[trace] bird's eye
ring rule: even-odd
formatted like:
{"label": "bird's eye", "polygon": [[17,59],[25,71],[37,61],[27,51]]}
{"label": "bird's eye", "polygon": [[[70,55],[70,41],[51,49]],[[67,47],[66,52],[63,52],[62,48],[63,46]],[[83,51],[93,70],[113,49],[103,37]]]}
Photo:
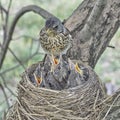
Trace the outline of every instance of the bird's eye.
{"label": "bird's eye", "polygon": [[57,29],[58,27],[59,26],[55,26],[54,29]]}

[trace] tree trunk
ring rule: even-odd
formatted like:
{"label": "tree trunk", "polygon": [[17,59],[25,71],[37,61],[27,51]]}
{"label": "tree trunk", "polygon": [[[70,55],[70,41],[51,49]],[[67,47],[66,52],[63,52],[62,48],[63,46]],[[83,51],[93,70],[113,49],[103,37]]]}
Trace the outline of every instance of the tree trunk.
{"label": "tree trunk", "polygon": [[[74,45],[69,54],[70,57],[74,59],[81,60],[84,62],[85,62],[93,68],[94,68],[98,60],[106,48],[109,44],[110,41],[118,29],[119,28],[120,20],[120,1],[118,0],[103,0],[103,2],[101,14],[98,15],[96,21],[91,25],[93,26],[89,26],[88,20],[91,15],[91,12],[93,8],[96,1],[92,0],[84,0],[83,3],[78,6],[78,7],[68,19],[66,20],[65,25],[71,32],[72,36],[74,40]],[[86,23],[89,28],[88,31],[83,31],[85,30],[84,28],[86,25]]]}
{"label": "tree trunk", "polygon": [[[18,100],[8,112],[5,119],[10,120],[14,119],[37,120],[51,119],[58,120],[58,119],[63,120],[78,120],[76,119],[83,120],[115,120],[120,119],[120,91],[116,92],[113,96],[108,96],[104,93],[104,89],[99,79],[99,78],[93,70],[98,60],[102,54],[109,44],[109,43],[113,36],[119,28],[120,20],[120,0],[84,0],[77,8],[72,14],[69,18],[64,21],[64,25],[68,28],[71,33],[73,40],[73,44],[72,48],[68,51],[67,56],[63,61],[63,66],[59,65],[55,70],[55,73],[51,74],[50,71],[50,62],[47,56],[44,61],[32,66],[27,70],[25,72],[22,76],[22,80],[18,86]],[[68,66],[69,66],[68,58],[72,59],[72,63],[78,62],[79,68],[83,69],[83,77],[81,74],[77,73],[73,70],[70,70]],[[40,77],[42,73],[42,83],[40,88],[33,85],[36,84],[35,77],[35,73]],[[41,88],[41,87],[49,88],[47,89]],[[53,88],[55,90],[49,90]]]}

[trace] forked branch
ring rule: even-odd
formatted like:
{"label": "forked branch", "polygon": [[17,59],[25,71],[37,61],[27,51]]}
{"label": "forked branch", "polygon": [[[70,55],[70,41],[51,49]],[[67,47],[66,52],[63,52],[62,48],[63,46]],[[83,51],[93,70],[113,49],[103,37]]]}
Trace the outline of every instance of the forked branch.
{"label": "forked branch", "polygon": [[18,21],[24,14],[32,11],[32,12],[36,13],[41,16],[45,19],[49,18],[50,17],[54,17],[52,16],[56,17],[55,16],[43,9],[35,5],[30,5],[25,7],[24,7],[20,10],[18,12],[13,20],[13,22],[12,22],[7,35],[6,40],[5,39],[3,43],[2,47],[3,45],[0,55],[0,69],[1,69],[3,62],[5,58],[5,56],[7,52],[9,45],[10,42],[12,38],[15,27]]}
{"label": "forked branch", "polygon": [[81,42],[85,42],[86,41],[90,39],[88,38],[90,38],[93,31],[94,25],[95,25],[97,20],[102,12],[102,11],[106,4],[106,0],[97,0],[93,9],[84,27],[81,32],[81,39],[82,37]]}

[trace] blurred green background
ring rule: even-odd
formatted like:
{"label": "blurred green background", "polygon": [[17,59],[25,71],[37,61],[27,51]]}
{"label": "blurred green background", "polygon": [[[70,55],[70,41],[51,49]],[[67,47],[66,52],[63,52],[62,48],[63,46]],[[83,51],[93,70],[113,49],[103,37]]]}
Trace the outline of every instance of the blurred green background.
{"label": "blurred green background", "polygon": [[[39,32],[42,27],[44,24],[44,19],[41,17],[31,12],[30,12],[26,14],[19,20],[14,32],[13,39],[10,44],[9,48],[13,51],[18,58],[23,61],[25,68],[29,67],[30,65],[39,61],[43,59],[44,53],[39,47],[39,42],[38,43]],[[115,49],[109,48],[107,48],[98,62],[95,68],[95,70],[101,79],[105,82],[111,81],[114,84],[118,86],[120,85],[120,33],[120,29],[119,29],[113,38],[110,44],[110,45],[115,46]],[[22,7],[27,5],[34,4],[39,6],[43,8],[52,13],[63,21],[64,19],[68,18],[71,14],[81,2],[83,0],[69,0],[71,1],[65,0],[28,0],[24,1],[20,0],[12,0],[12,4],[10,9],[9,26],[17,11],[19,11]],[[9,101],[9,105],[13,103],[15,99],[15,96],[7,89],[11,89],[13,93],[17,93],[16,85],[21,80],[20,75],[23,71],[24,73],[24,68],[18,63],[12,54],[8,51],[7,55],[4,62],[2,69],[0,72],[2,75],[7,85],[7,87],[3,84],[3,80],[0,76],[0,81],[3,85]],[[0,88],[0,119],[1,117],[3,112],[6,110],[7,106],[4,95],[2,90]],[[0,19],[0,42],[2,42],[3,33],[2,30],[2,24],[5,22]],[[1,0],[2,5],[3,5],[6,9],[9,3],[9,0]],[[36,53],[36,52],[38,48],[39,48],[39,53]],[[30,57],[29,61],[27,59]]]}

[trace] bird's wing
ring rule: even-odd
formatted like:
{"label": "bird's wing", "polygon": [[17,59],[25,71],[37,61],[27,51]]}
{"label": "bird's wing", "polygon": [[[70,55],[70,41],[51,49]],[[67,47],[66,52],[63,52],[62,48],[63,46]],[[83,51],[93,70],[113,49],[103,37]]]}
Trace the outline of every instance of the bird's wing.
{"label": "bird's wing", "polygon": [[41,29],[39,35],[41,36],[45,34],[46,32],[45,27]]}
{"label": "bird's wing", "polygon": [[69,30],[68,29],[64,27],[63,34],[66,35],[70,34]]}

